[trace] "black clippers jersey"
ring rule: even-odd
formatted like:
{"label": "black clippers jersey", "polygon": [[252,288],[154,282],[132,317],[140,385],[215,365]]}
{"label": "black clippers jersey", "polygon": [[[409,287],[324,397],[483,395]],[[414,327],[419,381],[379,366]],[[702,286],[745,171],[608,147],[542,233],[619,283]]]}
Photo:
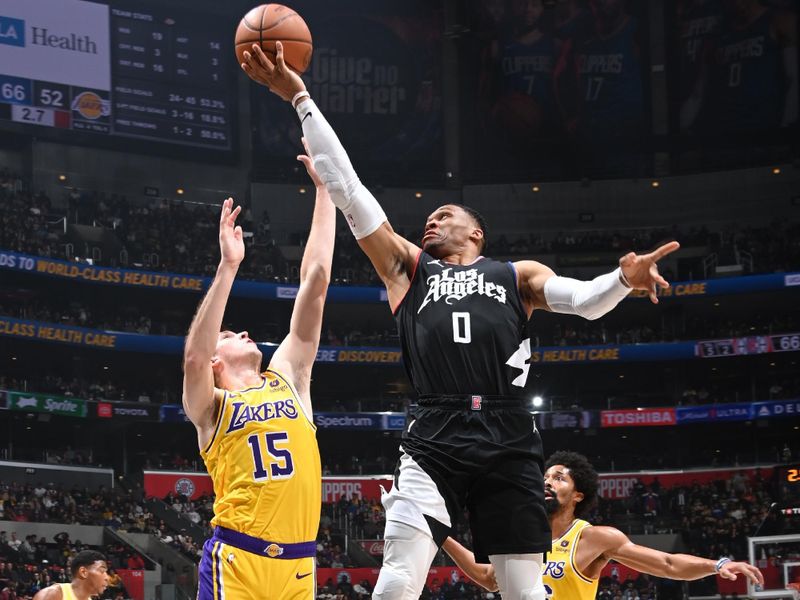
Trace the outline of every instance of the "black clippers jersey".
{"label": "black clippers jersey", "polygon": [[516,396],[522,393],[529,371],[530,343],[527,327],[527,316],[518,292],[515,269],[511,264],[482,257],[469,265],[456,265],[445,263],[422,251],[408,292],[396,311],[396,316],[406,372],[419,395],[463,394]]}

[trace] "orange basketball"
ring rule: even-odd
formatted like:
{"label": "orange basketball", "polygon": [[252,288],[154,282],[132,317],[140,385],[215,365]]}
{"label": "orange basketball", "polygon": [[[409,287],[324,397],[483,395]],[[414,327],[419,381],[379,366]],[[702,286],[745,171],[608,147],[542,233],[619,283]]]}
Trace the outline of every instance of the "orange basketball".
{"label": "orange basketball", "polygon": [[303,18],[290,8],[279,4],[264,4],[251,9],[241,20],[235,33],[235,54],[240,65],[244,60],[243,54],[246,49],[252,53],[252,45],[257,42],[269,59],[275,63],[275,42],[279,40],[283,43],[285,63],[297,73],[303,73],[310,63],[313,47],[310,31]]}

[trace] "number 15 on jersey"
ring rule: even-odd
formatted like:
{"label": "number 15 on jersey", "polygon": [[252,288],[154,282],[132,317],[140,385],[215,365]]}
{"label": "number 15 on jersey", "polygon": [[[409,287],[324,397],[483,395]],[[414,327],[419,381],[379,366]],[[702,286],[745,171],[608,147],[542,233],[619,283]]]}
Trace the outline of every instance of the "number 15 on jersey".
{"label": "number 15 on jersey", "polygon": [[[294,473],[294,466],[291,452],[286,447],[289,443],[289,437],[287,432],[268,432],[263,435],[265,448],[262,447],[261,434],[250,435],[247,440],[251,447],[253,460],[253,477],[255,481],[282,480],[291,478]],[[266,457],[262,450],[266,449]]]}

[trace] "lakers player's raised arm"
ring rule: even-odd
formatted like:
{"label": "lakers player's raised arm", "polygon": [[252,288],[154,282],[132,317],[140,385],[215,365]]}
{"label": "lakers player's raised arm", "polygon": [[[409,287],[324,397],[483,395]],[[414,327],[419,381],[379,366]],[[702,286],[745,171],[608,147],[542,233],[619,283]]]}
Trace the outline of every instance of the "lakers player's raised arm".
{"label": "lakers player's raised arm", "polygon": [[410,287],[411,279],[421,248],[396,233],[387,220],[372,234],[358,240],[359,245],[367,255],[387,289],[388,301],[393,310],[397,307]]}
{"label": "lakers player's raised arm", "polygon": [[219,236],[221,259],[215,276],[194,317],[185,341],[183,366],[184,372],[182,402],[187,416],[198,430],[199,445],[202,449],[213,433],[219,396],[215,391],[212,363],[218,366],[222,363],[216,353],[224,312],[237,271],[245,253],[242,228],[234,223],[242,207],[233,208],[233,200],[229,197],[223,204],[220,217]]}
{"label": "lakers player's raised arm", "polygon": [[310,418],[311,412],[310,387],[311,371],[318,351],[325,300],[331,276],[332,259],[335,240],[336,210],[324,185],[320,180],[309,157],[301,154],[298,158],[303,163],[316,187],[315,204],[311,227],[301,263],[300,274],[300,285],[292,314],[289,333],[274,354],[269,367],[290,378]]}

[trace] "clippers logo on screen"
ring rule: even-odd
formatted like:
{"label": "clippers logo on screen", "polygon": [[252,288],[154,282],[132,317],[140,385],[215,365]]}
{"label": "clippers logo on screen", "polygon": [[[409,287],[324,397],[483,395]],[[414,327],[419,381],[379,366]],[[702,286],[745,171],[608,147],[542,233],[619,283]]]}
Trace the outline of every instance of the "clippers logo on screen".
{"label": "clippers logo on screen", "polygon": [[94,92],[86,91],[74,98],[71,106],[72,110],[76,111],[83,117],[90,120],[96,120],[110,115],[110,102],[103,99]]}
{"label": "clippers logo on screen", "polygon": [[189,478],[179,478],[175,483],[174,487],[175,491],[178,495],[182,495],[187,497],[191,497],[195,491],[195,485],[193,481]]}
{"label": "clippers logo on screen", "polygon": [[13,18],[0,15],[0,44],[4,44],[9,45],[23,47],[25,46],[25,21],[20,19]]}

